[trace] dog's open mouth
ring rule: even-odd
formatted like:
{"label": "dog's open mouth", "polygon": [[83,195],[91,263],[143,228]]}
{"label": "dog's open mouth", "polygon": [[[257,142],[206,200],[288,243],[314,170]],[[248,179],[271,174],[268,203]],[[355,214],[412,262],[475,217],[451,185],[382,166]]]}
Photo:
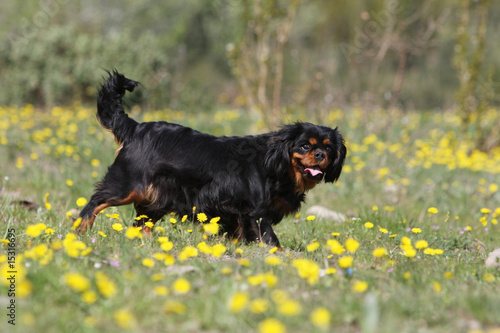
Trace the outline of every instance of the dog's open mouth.
{"label": "dog's open mouth", "polygon": [[304,170],[305,172],[309,172],[309,174],[310,174],[314,177],[318,175],[324,174],[323,173],[319,168],[320,167],[311,167],[309,168],[305,168]]}
{"label": "dog's open mouth", "polygon": [[304,166],[301,164],[299,164],[303,170],[303,172],[305,175],[313,177],[313,178],[316,177],[323,175],[323,171],[321,170],[319,166],[312,166],[308,167]]}

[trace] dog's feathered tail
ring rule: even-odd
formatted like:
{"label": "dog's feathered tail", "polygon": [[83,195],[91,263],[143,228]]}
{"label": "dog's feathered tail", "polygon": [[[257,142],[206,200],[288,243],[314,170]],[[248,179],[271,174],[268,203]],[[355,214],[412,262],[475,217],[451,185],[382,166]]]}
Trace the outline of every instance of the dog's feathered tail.
{"label": "dog's feathered tail", "polygon": [[97,118],[102,126],[113,133],[117,142],[120,143],[124,142],[128,137],[132,135],[138,123],[134,120],[128,117],[124,110],[122,100],[126,90],[132,92],[139,83],[127,78],[115,70],[112,72],[108,72],[109,77],[105,83],[104,82],[98,92],[97,109]]}

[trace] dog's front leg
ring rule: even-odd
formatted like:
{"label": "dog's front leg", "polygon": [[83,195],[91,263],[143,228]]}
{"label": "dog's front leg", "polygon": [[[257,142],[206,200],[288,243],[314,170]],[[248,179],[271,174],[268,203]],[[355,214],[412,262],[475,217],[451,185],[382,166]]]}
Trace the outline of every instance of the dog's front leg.
{"label": "dog's front leg", "polygon": [[260,236],[260,240],[267,244],[275,246],[279,248],[281,248],[279,240],[272,227],[271,219],[269,218],[262,218],[259,223]]}

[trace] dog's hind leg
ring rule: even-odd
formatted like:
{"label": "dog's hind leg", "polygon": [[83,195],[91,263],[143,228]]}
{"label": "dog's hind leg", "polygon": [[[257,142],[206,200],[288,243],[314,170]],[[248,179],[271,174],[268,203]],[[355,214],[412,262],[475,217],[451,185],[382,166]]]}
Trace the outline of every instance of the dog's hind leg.
{"label": "dog's hind leg", "polygon": [[99,212],[110,206],[118,206],[141,202],[144,200],[142,195],[134,189],[124,195],[112,194],[108,191],[103,190],[102,186],[91,198],[88,204],[80,211],[81,222],[76,231],[81,234],[92,228],[95,218]]}

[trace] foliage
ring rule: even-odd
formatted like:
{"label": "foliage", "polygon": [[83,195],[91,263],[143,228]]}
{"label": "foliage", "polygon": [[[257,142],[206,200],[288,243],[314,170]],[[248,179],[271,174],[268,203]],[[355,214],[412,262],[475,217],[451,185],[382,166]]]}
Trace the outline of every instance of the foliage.
{"label": "foliage", "polygon": [[[457,110],[461,116],[463,124],[462,131],[465,135],[469,125],[474,125],[474,129],[473,135],[477,143],[478,148],[485,150],[491,149],[500,143],[497,133],[500,129],[500,124],[489,125],[483,118],[494,97],[492,82],[493,70],[489,68],[486,72],[484,68],[486,41],[486,35],[488,24],[488,14],[491,3],[486,0],[478,2],[476,9],[469,0],[463,0],[461,6],[461,19],[458,34],[454,64],[457,69],[460,85],[456,95],[457,102],[458,106]],[[477,12],[478,22],[471,22],[471,11]],[[470,25],[477,25],[476,30],[470,28]]]}
{"label": "foliage", "polygon": [[[132,206],[108,209],[98,216],[92,232],[81,236],[74,236],[72,217],[92,193],[92,184],[100,178],[113,159],[114,145],[112,136],[100,127],[93,116],[94,110],[79,106],[51,108],[43,111],[28,105],[21,108],[0,107],[0,175],[2,182],[0,209],[3,223],[0,227],[0,276],[7,272],[8,229],[14,229],[16,249],[16,326],[21,331],[56,332],[230,331],[235,332],[320,332],[330,330],[348,332],[375,328],[381,332],[426,330],[431,332],[466,331],[472,328],[488,331],[499,327],[499,269],[483,267],[486,254],[500,243],[500,191],[498,181],[500,170],[500,152],[498,148],[486,153],[474,149],[474,142],[457,137],[462,118],[450,113],[413,112],[396,114],[402,121],[387,129],[384,123],[390,113],[379,111],[369,114],[370,133],[359,123],[363,110],[332,110],[324,119],[325,126],[338,126],[347,139],[348,157],[339,183],[319,185],[308,194],[308,201],[300,215],[289,217],[275,227],[285,251],[256,244],[236,244],[221,236],[213,236],[200,224],[206,217],[194,208],[191,217],[166,216],[149,239],[130,226],[134,218]],[[144,113],[135,107],[130,114],[138,120],[168,120],[220,135],[246,135],[249,121],[246,114],[235,109],[195,116],[170,109]],[[349,220],[339,223],[306,214],[306,208],[317,203],[347,215]],[[16,203],[20,200],[32,201],[40,206],[31,211]],[[2,277],[0,292],[5,299],[9,288]],[[497,109],[488,113],[489,121],[499,121]]]}
{"label": "foliage", "polygon": [[[356,104],[368,111],[382,106],[406,109],[449,109],[456,103],[454,96],[460,85],[452,61],[461,19],[460,3],[453,0],[426,0],[421,2],[386,0],[337,2],[326,0],[311,0],[289,7],[280,5],[280,1],[208,1],[190,0],[179,3],[148,0],[138,3],[130,0],[105,2],[83,1],[64,2],[52,0],[42,2],[29,0],[21,5],[15,2],[4,3],[0,25],[0,85],[0,104],[70,105],[74,100],[89,100],[97,79],[103,75],[103,70],[115,67],[143,83],[152,94],[141,100],[153,109],[163,107],[195,111],[211,109],[218,103],[239,107],[252,104],[250,96],[258,93],[245,93],[241,80],[249,80],[265,68],[268,74],[263,100],[262,111],[303,109],[322,117],[332,108]],[[490,2],[484,48],[484,69],[499,67],[500,53],[494,41],[498,31],[499,6],[497,2]],[[252,27],[252,22],[258,22],[268,30],[265,40]],[[468,10],[472,23],[477,21],[477,11]],[[271,53],[266,61],[265,53],[259,51],[265,44]],[[499,72],[492,73],[491,82],[499,82]],[[464,27],[467,33],[474,33],[474,24]],[[237,56],[238,51],[251,56],[248,60]],[[242,72],[242,61],[253,65]],[[259,15],[255,11],[258,3],[264,4]],[[249,90],[256,89],[259,80],[251,84]],[[492,106],[497,105],[498,99],[493,97]],[[227,57],[227,50],[233,51],[232,57]],[[26,42],[25,46],[17,45],[19,41]],[[241,73],[233,77],[232,70]],[[256,51],[261,58],[259,66]],[[278,31],[289,31],[284,35]]]}
{"label": "foliage", "polygon": [[[51,105],[76,99],[85,102],[95,99],[95,83],[106,73],[102,70],[116,68],[128,71],[130,75],[148,79],[148,84],[154,83],[157,76],[166,69],[167,63],[164,55],[155,48],[156,38],[150,34],[145,34],[138,42],[131,43],[132,36],[126,31],[114,38],[105,38],[77,32],[74,26],[52,26],[38,33],[36,43],[21,39],[13,43],[4,43],[4,48],[8,50],[4,55],[3,88],[0,93],[0,101],[5,104],[16,104],[29,101],[39,105]],[[153,98],[156,90],[164,90],[168,87],[165,83],[158,83],[150,88],[153,93]]]}

